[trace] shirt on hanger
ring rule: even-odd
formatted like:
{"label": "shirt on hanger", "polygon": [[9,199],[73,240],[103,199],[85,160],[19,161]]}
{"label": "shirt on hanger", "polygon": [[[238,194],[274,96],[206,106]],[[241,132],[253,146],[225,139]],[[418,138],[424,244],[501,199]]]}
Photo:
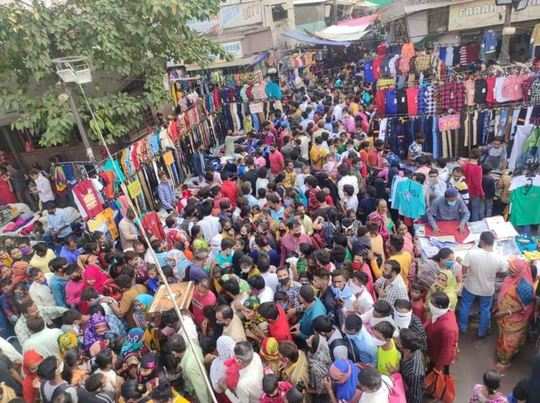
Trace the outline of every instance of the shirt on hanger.
{"label": "shirt on hanger", "polygon": [[419,91],[418,87],[410,87],[406,89],[407,105],[407,109],[409,116],[414,116],[418,115],[418,101],[419,103],[418,96]]}
{"label": "shirt on hanger", "polygon": [[482,105],[486,103],[487,89],[487,84],[485,79],[479,78],[481,79],[478,79],[474,80],[475,89],[474,90],[474,102],[477,104]]}
{"label": "shirt on hanger", "polygon": [[470,106],[474,106],[475,102],[475,81],[472,79],[467,79],[469,80],[465,80],[464,84],[465,90],[465,105]]}
{"label": "shirt on hanger", "polygon": [[491,106],[495,104],[495,89],[496,77],[492,76],[491,76],[486,79],[486,103]]}
{"label": "shirt on hanger", "polygon": [[84,219],[89,218],[93,218],[100,213],[104,209],[102,200],[99,194],[95,189],[90,179],[87,179],[80,182],[72,188],[76,204],[80,212]]}

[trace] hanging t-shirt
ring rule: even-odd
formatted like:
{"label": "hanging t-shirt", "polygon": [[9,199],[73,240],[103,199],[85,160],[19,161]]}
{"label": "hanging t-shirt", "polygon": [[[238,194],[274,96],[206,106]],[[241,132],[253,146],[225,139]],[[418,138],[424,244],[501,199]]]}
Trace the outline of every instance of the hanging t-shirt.
{"label": "hanging t-shirt", "polygon": [[373,69],[373,63],[370,59],[370,61],[366,61],[364,64],[364,81],[368,83],[372,83],[376,80],[374,80]]}
{"label": "hanging t-shirt", "polygon": [[418,94],[419,90],[418,87],[410,87],[406,89],[407,105],[407,109],[409,116],[416,116],[418,113]]}
{"label": "hanging t-shirt", "polygon": [[87,179],[80,182],[74,186],[72,190],[76,204],[83,219],[89,218],[93,218],[103,210],[103,202],[99,194],[94,187],[91,180]]}
{"label": "hanging t-shirt", "polygon": [[519,226],[540,224],[540,186],[536,186],[533,184],[529,185],[525,185],[513,190],[510,195],[510,220],[514,226]]}
{"label": "hanging t-shirt", "polygon": [[487,89],[487,84],[485,79],[476,79],[474,82],[475,87],[474,90],[474,102],[481,105],[486,103]]}
{"label": "hanging t-shirt", "polygon": [[524,147],[526,142],[534,127],[533,125],[517,125],[511,152],[509,160],[509,169],[514,170],[518,162],[524,151]]}
{"label": "hanging t-shirt", "polygon": [[400,182],[397,184],[395,192],[395,206],[401,215],[414,219],[422,217],[426,212],[425,198],[424,191],[424,186],[413,180],[409,179]]}
{"label": "hanging t-shirt", "polygon": [[396,91],[396,95],[397,105],[398,114],[402,115],[407,114],[407,101],[406,94],[405,90],[401,89]]}
{"label": "hanging t-shirt", "polygon": [[488,105],[493,105],[495,102],[495,89],[496,77],[491,76],[486,79],[486,88],[487,92],[486,93],[486,101]]}
{"label": "hanging t-shirt", "polygon": [[387,115],[393,115],[397,114],[398,110],[397,99],[396,90],[394,89],[389,89],[386,91],[385,98],[385,110]]}

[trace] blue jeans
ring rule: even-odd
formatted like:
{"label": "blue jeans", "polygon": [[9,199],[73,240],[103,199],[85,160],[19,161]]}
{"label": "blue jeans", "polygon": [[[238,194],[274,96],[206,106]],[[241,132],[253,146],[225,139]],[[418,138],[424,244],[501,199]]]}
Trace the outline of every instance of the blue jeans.
{"label": "blue jeans", "polygon": [[478,298],[480,303],[480,322],[477,336],[482,337],[486,336],[490,327],[491,315],[491,311],[493,300],[493,296],[478,296],[471,293],[463,287],[458,316],[459,322],[459,327],[461,332],[466,332],[468,326],[470,310],[476,299]]}
{"label": "blue jeans", "polygon": [[469,221],[473,222],[481,220],[484,218],[484,212],[485,208],[483,204],[483,200],[481,198],[475,197],[471,197],[470,199],[469,206],[471,215]]}

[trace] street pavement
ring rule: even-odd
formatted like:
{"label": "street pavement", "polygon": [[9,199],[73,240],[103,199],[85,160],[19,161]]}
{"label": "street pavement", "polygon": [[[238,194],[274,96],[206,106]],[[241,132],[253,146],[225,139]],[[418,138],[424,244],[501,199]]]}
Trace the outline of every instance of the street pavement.
{"label": "street pavement", "polygon": [[[460,335],[459,346],[459,350],[457,362],[451,368],[451,372],[456,380],[456,403],[468,403],[473,386],[478,383],[482,383],[482,376],[485,371],[495,368],[495,349],[497,328],[493,326],[491,335],[485,339],[479,340],[475,334],[476,328],[471,328],[467,335]],[[516,356],[510,367],[506,369],[500,390],[506,395],[511,392],[515,384],[520,380],[528,376],[535,353],[535,345],[534,341],[528,341],[521,352]]]}

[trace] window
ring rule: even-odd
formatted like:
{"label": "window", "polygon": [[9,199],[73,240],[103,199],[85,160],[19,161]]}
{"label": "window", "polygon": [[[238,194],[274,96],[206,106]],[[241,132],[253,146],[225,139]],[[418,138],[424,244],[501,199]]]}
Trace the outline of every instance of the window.
{"label": "window", "polygon": [[272,6],[272,16],[273,22],[277,22],[279,21],[286,20],[288,17],[288,11],[280,4]]}

